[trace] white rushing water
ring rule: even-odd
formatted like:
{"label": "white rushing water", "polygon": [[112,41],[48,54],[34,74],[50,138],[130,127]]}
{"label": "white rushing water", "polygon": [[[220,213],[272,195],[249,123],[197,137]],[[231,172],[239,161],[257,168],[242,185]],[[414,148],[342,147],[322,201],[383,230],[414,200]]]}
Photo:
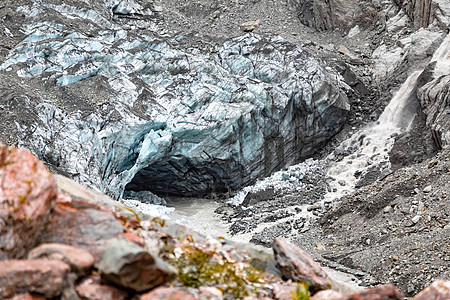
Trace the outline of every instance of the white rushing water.
{"label": "white rushing water", "polygon": [[[335,199],[353,191],[358,179],[354,174],[358,172],[363,173],[372,167],[388,169],[390,165],[389,160],[389,153],[395,141],[394,136],[403,131],[408,131],[413,123],[416,115],[416,107],[408,101],[411,97],[421,71],[414,71],[407,79],[396,93],[379,118],[377,122],[356,132],[348,139],[343,142],[338,148],[352,153],[346,156],[328,170],[328,175],[336,179],[332,184],[333,191],[326,195],[326,199]],[[328,159],[333,160],[336,155],[334,152],[329,155]]]}

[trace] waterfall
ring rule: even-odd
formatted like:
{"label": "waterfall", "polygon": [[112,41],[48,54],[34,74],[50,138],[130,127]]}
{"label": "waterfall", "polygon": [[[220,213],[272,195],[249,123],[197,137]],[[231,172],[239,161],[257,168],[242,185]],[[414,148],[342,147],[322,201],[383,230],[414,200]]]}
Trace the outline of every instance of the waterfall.
{"label": "waterfall", "polygon": [[337,153],[346,153],[346,156],[332,166],[327,173],[336,180],[331,184],[333,191],[326,195],[326,199],[335,199],[348,193],[353,190],[358,180],[354,173],[364,174],[370,168],[386,169],[390,167],[389,160],[389,152],[393,145],[395,135],[403,131],[409,130],[415,118],[416,110],[416,106],[410,100],[414,98],[415,86],[421,71],[414,71],[407,79],[396,93],[379,118],[378,121],[354,133],[350,138],[346,140],[332,153],[326,158],[332,161],[337,159]]}

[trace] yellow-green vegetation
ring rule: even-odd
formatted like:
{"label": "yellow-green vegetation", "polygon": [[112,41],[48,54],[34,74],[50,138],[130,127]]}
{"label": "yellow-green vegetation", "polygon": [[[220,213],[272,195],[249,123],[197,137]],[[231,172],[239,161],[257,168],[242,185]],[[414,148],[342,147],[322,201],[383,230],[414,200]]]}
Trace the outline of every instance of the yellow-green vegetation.
{"label": "yellow-green vegetation", "polygon": [[262,282],[263,274],[251,265],[238,262],[231,262],[218,258],[214,251],[207,251],[202,249],[198,249],[193,246],[189,245],[183,248],[183,252],[177,259],[172,258],[168,261],[178,269],[178,280],[185,286],[191,287],[210,286],[214,286],[220,289],[225,294],[233,295],[236,298],[242,298],[249,295],[256,295],[257,291],[257,287],[252,287],[253,284]]}
{"label": "yellow-green vegetation", "polygon": [[296,283],[297,285],[296,291],[292,293],[291,299],[294,300],[308,300],[310,299],[309,284],[305,282],[300,282],[302,283]]}
{"label": "yellow-green vegetation", "polygon": [[165,227],[166,223],[165,225],[166,220],[158,217],[154,217],[151,221],[155,224],[159,225],[161,227]]}

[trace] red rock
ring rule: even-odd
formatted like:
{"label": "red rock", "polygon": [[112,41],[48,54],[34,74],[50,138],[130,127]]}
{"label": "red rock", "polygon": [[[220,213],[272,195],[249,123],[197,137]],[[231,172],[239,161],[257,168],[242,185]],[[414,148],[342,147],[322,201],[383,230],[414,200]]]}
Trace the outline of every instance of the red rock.
{"label": "red rock", "polygon": [[142,295],[141,296],[140,300],[198,300],[197,298],[190,294],[182,290],[176,288],[170,287],[160,287]]}
{"label": "red rock", "polygon": [[322,290],[313,295],[310,300],[339,300],[343,299],[343,295],[340,293],[336,291],[332,290]]}
{"label": "red rock", "polygon": [[25,256],[28,250],[35,246],[37,237],[41,232],[48,219],[57,194],[57,188],[52,174],[48,172],[44,164],[26,150],[9,147],[0,144],[0,260],[15,258],[21,258]]}
{"label": "red rock", "polygon": [[312,257],[304,251],[292,244],[282,239],[276,238],[273,247],[275,258],[280,269],[285,276],[295,281],[300,282],[304,281],[310,284],[310,289],[313,293],[323,289],[328,289],[331,287],[331,283],[327,275],[318,263],[314,261]]}
{"label": "red rock", "polygon": [[127,292],[106,284],[101,284],[99,276],[95,277],[89,277],[83,280],[76,288],[77,293],[82,299],[87,300],[119,300],[126,299],[128,296]]}
{"label": "red rock", "polygon": [[342,298],[335,299],[337,300],[402,300],[404,299],[403,295],[392,285],[390,284],[388,285],[384,285],[366,289],[349,294],[344,295]]}
{"label": "red rock", "polygon": [[110,208],[84,201],[75,200],[64,194],[59,194],[58,199],[54,206],[54,210],[45,231],[41,234],[40,243],[60,243],[70,245],[90,252],[98,263],[108,240],[112,238],[124,238],[122,223],[117,219]]}
{"label": "red rock", "polygon": [[63,244],[53,243],[48,244],[42,244],[35,248],[29,252],[28,257],[30,259],[44,258],[64,261],[65,263],[69,264],[74,272],[80,275],[85,274],[93,267],[94,263],[94,258],[92,254],[84,250],[71,246]]}
{"label": "red rock", "polygon": [[450,281],[440,280],[436,280],[438,281],[435,281],[428,287],[423,290],[412,299],[413,300],[446,300],[450,299]]}
{"label": "red rock", "polygon": [[63,290],[66,284],[66,279],[70,268],[66,263],[59,261],[38,259],[34,260],[18,260],[0,261],[0,300],[17,294],[31,292],[41,295],[48,298],[59,296]]}

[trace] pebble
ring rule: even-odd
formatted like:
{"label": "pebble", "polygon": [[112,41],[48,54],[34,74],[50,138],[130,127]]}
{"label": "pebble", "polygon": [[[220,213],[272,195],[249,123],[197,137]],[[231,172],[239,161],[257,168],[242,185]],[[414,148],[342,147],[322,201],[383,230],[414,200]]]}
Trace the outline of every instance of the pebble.
{"label": "pebble", "polygon": [[430,193],[432,189],[431,185],[427,185],[429,186],[426,186],[423,190],[424,193]]}
{"label": "pebble", "polygon": [[338,183],[339,184],[342,186],[345,186],[346,184],[345,180],[339,180]]}
{"label": "pebble", "polygon": [[420,220],[421,216],[419,215],[417,215],[410,220],[415,224]]}

